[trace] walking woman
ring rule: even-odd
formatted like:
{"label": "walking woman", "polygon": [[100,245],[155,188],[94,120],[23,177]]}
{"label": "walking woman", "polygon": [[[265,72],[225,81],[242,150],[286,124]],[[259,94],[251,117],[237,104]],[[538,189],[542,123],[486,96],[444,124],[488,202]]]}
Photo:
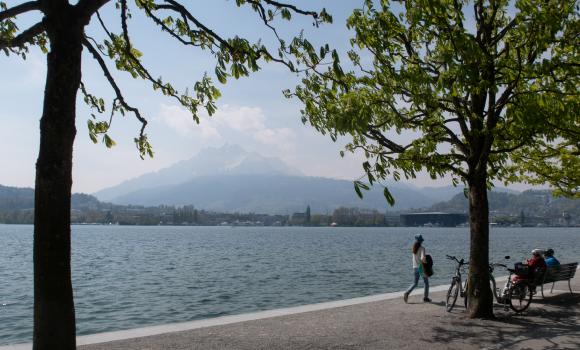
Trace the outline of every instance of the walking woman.
{"label": "walking woman", "polygon": [[408,297],[412,291],[418,284],[420,276],[424,277],[423,278],[424,284],[424,295],[423,302],[431,302],[428,296],[429,294],[429,283],[427,275],[423,271],[423,263],[426,262],[426,257],[425,248],[422,246],[423,238],[421,234],[415,236],[415,241],[412,247],[412,264],[414,272],[414,282],[407,290],[404,294],[403,299],[406,304],[408,300]]}

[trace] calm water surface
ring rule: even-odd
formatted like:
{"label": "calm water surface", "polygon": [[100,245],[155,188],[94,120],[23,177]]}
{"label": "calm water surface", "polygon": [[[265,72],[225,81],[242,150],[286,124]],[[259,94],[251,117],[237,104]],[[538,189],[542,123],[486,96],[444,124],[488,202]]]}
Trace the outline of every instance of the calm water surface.
{"label": "calm water surface", "polygon": [[[73,226],[73,279],[78,335],[88,334],[279,308],[403,290],[411,281],[410,246],[416,233],[423,233],[427,252],[434,257],[435,272],[431,285],[447,284],[453,271],[453,265],[443,257],[447,254],[468,257],[468,228],[313,228],[291,227],[166,227]],[[33,279],[32,274],[32,226],[0,225],[0,345],[30,341],[32,336]],[[528,256],[531,249],[553,247],[561,262],[578,261],[580,228],[494,228],[491,232],[490,255],[495,262],[507,254],[518,260]]]}

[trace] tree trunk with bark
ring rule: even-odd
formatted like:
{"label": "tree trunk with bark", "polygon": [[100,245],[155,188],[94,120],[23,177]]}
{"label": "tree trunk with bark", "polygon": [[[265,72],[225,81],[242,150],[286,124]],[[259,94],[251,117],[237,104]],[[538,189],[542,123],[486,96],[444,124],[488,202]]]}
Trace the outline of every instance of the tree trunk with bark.
{"label": "tree trunk with bark", "polygon": [[81,77],[81,60],[83,27],[74,11],[74,7],[67,4],[45,14],[44,22],[50,42],[50,51],[47,57],[47,73],[42,117],[40,123],[40,145],[38,159],[36,165],[35,200],[34,249],[34,350],[76,349],[75,315],[71,277],[71,249],[70,206],[71,194],[73,145],[76,133],[75,123],[76,107],[76,99]]}
{"label": "tree trunk with bark", "polygon": [[469,188],[470,239],[470,253],[468,287],[468,305],[470,318],[493,318],[493,295],[490,286],[489,267],[489,213],[486,180],[485,172],[468,182]]}

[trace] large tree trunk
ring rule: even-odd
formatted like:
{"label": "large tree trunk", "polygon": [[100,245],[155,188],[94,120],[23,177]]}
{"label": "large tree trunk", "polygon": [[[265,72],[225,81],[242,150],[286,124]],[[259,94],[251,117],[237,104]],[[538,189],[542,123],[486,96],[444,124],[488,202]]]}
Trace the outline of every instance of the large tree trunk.
{"label": "large tree trunk", "polygon": [[47,58],[47,74],[42,117],[40,123],[40,148],[36,167],[34,245],[34,346],[35,350],[76,349],[75,327],[75,319],[70,260],[71,256],[70,205],[71,196],[73,143],[76,135],[75,120],[76,96],[81,77],[81,59],[83,27],[70,5],[51,12],[44,18],[50,43],[50,51]]}
{"label": "large tree trunk", "polygon": [[472,318],[493,318],[493,295],[491,291],[489,279],[489,213],[486,180],[485,175],[480,175],[468,182],[469,188],[470,239],[470,253],[468,286],[468,294],[469,316]]}

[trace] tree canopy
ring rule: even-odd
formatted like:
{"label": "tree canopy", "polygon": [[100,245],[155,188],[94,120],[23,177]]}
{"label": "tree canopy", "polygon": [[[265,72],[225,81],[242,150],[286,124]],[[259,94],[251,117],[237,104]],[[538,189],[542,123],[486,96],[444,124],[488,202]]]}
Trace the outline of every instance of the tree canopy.
{"label": "tree canopy", "polygon": [[[304,102],[303,119],[319,130],[335,139],[340,135],[351,135],[352,141],[346,148],[351,151],[362,149],[370,160],[363,164],[370,183],[392,176],[395,180],[415,177],[418,171],[425,170],[434,178],[450,173],[455,184],[467,181],[470,164],[487,168],[488,181],[550,183],[563,193],[578,197],[580,186],[580,146],[578,60],[579,35],[577,1],[501,1],[380,1],[369,1],[349,18],[347,25],[356,35],[351,41],[353,48],[348,54],[353,69],[346,71],[335,52],[329,69],[322,68],[328,50],[322,49],[320,55],[303,57],[313,69],[293,94]],[[411,141],[400,142],[402,132],[412,136]],[[472,148],[483,149],[478,155]]]}
{"label": "tree canopy", "polygon": [[[577,0],[436,0],[378,1],[366,0],[362,9],[355,10],[346,23],[354,33],[348,64],[341,63],[340,55],[326,47],[316,51],[305,42],[301,58],[310,70],[294,92],[287,91],[288,98],[294,96],[303,101],[302,120],[335,140],[340,136],[349,136],[351,140],[346,149],[350,151],[362,150],[367,159],[362,165],[370,185],[387,178],[414,178],[419,171],[425,171],[433,178],[451,175],[453,185],[466,184],[469,199],[471,236],[468,297],[471,317],[493,317],[492,296],[489,285],[489,214],[487,190],[495,181],[512,182],[549,183],[562,194],[578,197],[580,188],[579,49],[580,45],[579,6]],[[360,197],[368,185],[356,180],[355,188]],[[386,186],[383,192],[391,205],[395,200]]]}

